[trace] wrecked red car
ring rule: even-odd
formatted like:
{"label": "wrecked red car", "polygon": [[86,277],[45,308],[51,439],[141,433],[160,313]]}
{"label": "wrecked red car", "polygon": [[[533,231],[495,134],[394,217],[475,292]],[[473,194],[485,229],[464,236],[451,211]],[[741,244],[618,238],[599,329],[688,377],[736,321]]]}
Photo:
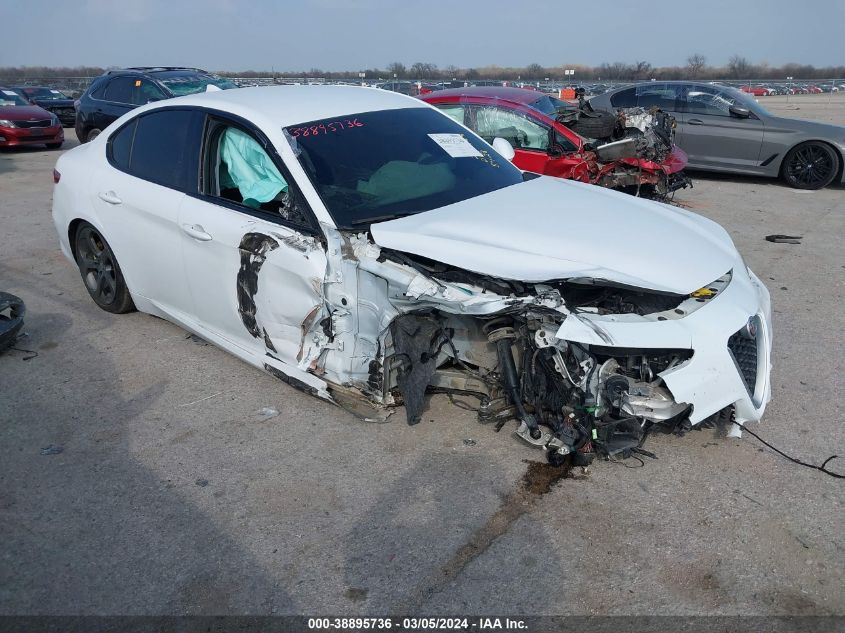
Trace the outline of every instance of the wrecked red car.
{"label": "wrecked red car", "polygon": [[532,90],[503,87],[467,87],[438,91],[419,97],[474,131],[488,142],[500,137],[509,142],[515,152],[513,163],[522,170],[590,183],[647,197],[664,198],[692,183],[683,172],[688,156],[673,143],[675,121],[672,116],[659,110],[631,109],[617,113],[594,111],[582,101],[575,105]]}

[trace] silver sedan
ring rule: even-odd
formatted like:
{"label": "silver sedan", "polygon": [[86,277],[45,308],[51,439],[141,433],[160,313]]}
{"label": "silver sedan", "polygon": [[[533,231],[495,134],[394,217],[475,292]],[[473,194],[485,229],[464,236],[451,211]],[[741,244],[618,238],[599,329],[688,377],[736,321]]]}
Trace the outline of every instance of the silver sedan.
{"label": "silver sedan", "polygon": [[768,112],[752,97],[730,87],[714,84],[679,81],[642,83],[617,89],[590,99],[593,109],[613,111],[657,107],[674,115],[677,121],[675,143],[688,154],[691,169],[782,178],[790,186],[802,189],[819,189],[843,178],[843,158],[845,154],[845,127],[829,124],[775,116]]}

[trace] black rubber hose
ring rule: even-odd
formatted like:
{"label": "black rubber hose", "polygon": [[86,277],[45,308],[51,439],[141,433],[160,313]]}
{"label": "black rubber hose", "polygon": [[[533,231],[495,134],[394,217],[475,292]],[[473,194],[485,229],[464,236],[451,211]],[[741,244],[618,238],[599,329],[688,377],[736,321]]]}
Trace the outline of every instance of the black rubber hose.
{"label": "black rubber hose", "polygon": [[511,339],[507,338],[502,338],[496,341],[497,352],[501,374],[507,394],[517,410],[520,420],[525,422],[527,426],[531,429],[531,437],[535,439],[540,437],[539,425],[534,417],[526,412],[523,406],[519,391],[519,382],[512,350]]}

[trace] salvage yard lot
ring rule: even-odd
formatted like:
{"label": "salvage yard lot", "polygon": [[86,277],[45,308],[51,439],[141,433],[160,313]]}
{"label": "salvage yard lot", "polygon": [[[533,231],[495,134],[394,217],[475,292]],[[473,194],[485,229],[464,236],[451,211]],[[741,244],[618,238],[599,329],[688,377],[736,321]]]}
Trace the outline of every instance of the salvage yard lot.
{"label": "salvage yard lot", "polygon": [[[0,614],[451,614],[845,614],[845,493],[841,482],[781,459],[751,438],[723,439],[710,430],[649,437],[645,447],[659,458],[598,463],[550,486],[543,454],[509,436],[514,424],[499,433],[435,395],[419,426],[408,427],[401,411],[383,424],[361,422],[344,411],[283,384],[164,321],[138,313],[118,317],[102,311],[90,300],[74,267],[60,254],[50,215],[51,171],[59,152],[29,150],[0,153],[0,288],[22,297],[28,306],[26,336],[0,363]],[[773,401],[756,431],[791,454],[813,463],[845,449],[843,415],[845,260],[845,189],[839,186],[812,193],[769,180],[692,174],[696,188],[679,192],[677,202],[724,225],[749,263],[772,293],[774,325]],[[845,124],[845,94],[760,98],[773,113]],[[799,245],[767,243],[766,234],[803,235]],[[845,457],[829,467],[845,472]],[[65,148],[77,145],[71,128]]]}

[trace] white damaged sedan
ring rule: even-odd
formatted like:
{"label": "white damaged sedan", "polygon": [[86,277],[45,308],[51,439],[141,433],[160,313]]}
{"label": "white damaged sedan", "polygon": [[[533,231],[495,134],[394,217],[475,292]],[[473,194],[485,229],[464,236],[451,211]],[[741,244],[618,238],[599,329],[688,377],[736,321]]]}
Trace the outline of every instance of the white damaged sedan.
{"label": "white damaged sedan", "polygon": [[479,419],[502,426],[511,419],[518,437],[547,451],[553,463],[571,454],[575,463],[587,463],[594,454],[623,454],[638,447],[651,425],[677,430],[715,420],[742,423],[759,420],[770,397],[771,324],[769,295],[720,226],[691,212],[584,184],[521,172],[508,161],[509,145],[495,140],[492,147],[447,116],[416,99],[381,90],[338,86],[294,86],[244,89],[193,95],[141,107],[120,118],[94,141],[65,153],[56,165],[53,216],[63,253],[77,265],[92,300],[109,312],[143,311],[169,320],[283,380],[366,418],[383,417],[403,403],[409,424],[419,422],[428,391],[476,397]]}

